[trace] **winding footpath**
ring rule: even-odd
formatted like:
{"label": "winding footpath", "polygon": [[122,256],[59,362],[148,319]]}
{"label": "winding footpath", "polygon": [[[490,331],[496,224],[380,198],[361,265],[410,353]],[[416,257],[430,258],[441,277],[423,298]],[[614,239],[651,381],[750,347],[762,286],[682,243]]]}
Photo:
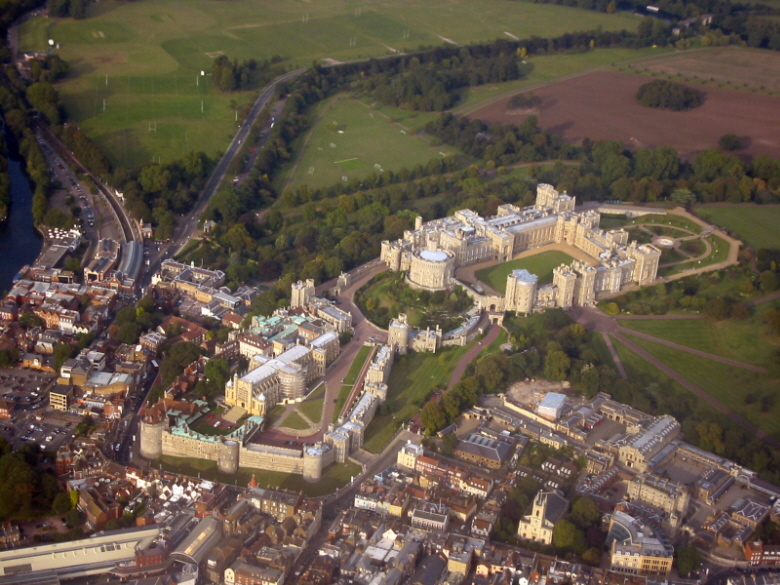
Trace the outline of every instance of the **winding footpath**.
{"label": "winding footpath", "polygon": [[470,349],[463,356],[458,362],[451,375],[447,388],[449,392],[462,378],[468,366],[484,348],[490,345],[498,336],[501,330],[500,325],[493,324],[484,338]]}

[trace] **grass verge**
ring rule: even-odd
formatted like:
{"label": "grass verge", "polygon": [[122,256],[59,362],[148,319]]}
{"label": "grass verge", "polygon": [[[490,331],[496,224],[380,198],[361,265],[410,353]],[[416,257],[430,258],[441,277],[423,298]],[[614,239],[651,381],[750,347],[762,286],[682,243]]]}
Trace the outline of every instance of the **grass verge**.
{"label": "grass verge", "polygon": [[228,475],[217,470],[216,462],[204,459],[163,456],[161,460],[162,469],[170,472],[229,484],[246,486],[254,474],[260,487],[277,488],[295,492],[303,492],[306,496],[313,497],[328,495],[349,483],[350,479],[361,472],[361,467],[354,463],[333,464],[324,470],[321,480],[316,483],[310,483],[304,480],[300,475],[246,468],[239,468],[237,475]]}

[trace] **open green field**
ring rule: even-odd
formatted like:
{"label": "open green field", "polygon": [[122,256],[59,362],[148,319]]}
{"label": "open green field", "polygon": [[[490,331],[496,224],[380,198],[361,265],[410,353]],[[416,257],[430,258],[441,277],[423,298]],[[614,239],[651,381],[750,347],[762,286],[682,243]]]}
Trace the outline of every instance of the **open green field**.
{"label": "open green field", "polygon": [[525,269],[537,276],[539,285],[552,282],[553,269],[562,264],[568,264],[575,260],[563,251],[551,250],[527,257],[514,260],[479,270],[475,274],[478,279],[500,293],[505,293],[507,276],[514,270]]}
{"label": "open green field", "polygon": [[[730,248],[729,242],[716,235],[712,234],[704,238],[711,246],[711,250],[709,255],[699,260],[692,260],[671,266],[664,267],[659,270],[659,275],[664,277],[683,272],[687,270],[699,268],[722,262],[727,260]],[[662,255],[662,262],[665,260]]]}
{"label": "open green field", "polygon": [[712,321],[708,319],[671,320],[657,319],[623,319],[619,321],[621,327],[641,332],[694,349],[750,364],[765,367],[769,362],[780,341],[769,334],[767,326],[761,323],[761,314],[757,314],[743,321],[733,320]]}
{"label": "open green field", "polygon": [[[159,157],[166,162],[192,149],[212,153],[225,148],[236,121],[231,99],[239,105],[252,99],[249,94],[216,95],[205,78],[200,87],[194,84],[199,72],[209,70],[214,58],[223,54],[233,59],[267,59],[279,54],[288,69],[308,65],[314,60],[348,60],[413,50],[422,45],[465,44],[514,36],[522,38],[544,31],[545,36],[590,29],[635,29],[639,20],[622,13],[612,15],[573,8],[527,2],[506,3],[498,0],[420,2],[415,0],[382,1],[369,5],[353,0],[325,0],[315,3],[280,3],[267,0],[236,0],[228,3],[209,0],[147,0],[140,2],[105,1],[90,4],[87,20],[33,18],[23,24],[20,33],[22,51],[46,51],[48,38],[59,44],[59,54],[71,64],[72,75],[57,86],[70,116],[119,164],[130,166]],[[148,131],[157,121],[157,133]]]}
{"label": "open green field", "polygon": [[297,166],[293,176],[288,180],[287,188],[294,189],[305,184],[312,188],[325,187],[356,178],[361,179],[373,172],[396,171],[403,167],[410,168],[449,153],[449,149],[431,146],[427,140],[390,121],[383,115],[361,102],[342,95],[331,100],[322,111],[321,116],[308,135],[304,148],[296,161]]}
{"label": "open green field", "polygon": [[769,375],[757,373],[684,352],[656,343],[633,337],[632,341],[674,370],[681,374],[722,403],[749,420],[768,433],[780,432],[780,401],[777,396],[777,380],[771,379]]}
{"label": "open green field", "polygon": [[712,206],[704,205],[696,208],[696,213],[704,220],[722,227],[735,234],[746,243],[755,249],[770,248],[780,249],[780,206],[759,206],[755,205],[733,206]]}
{"label": "open green field", "polygon": [[435,388],[447,386],[453,369],[460,359],[476,342],[471,342],[465,346],[447,348],[436,354],[414,352],[398,358],[394,363],[388,383],[387,415],[378,412],[366,430],[364,448],[369,452],[378,453],[388,444],[401,424],[409,420],[420,410],[426,399]]}
{"label": "open green field", "polygon": [[265,488],[278,488],[296,492],[301,492],[310,497],[317,497],[330,494],[349,483],[352,477],[357,476],[361,471],[361,466],[351,462],[333,464],[325,469],[321,480],[316,483],[310,483],[304,480],[301,475],[289,474],[246,468],[239,468],[237,475],[230,475],[219,472],[216,466],[216,462],[204,459],[163,456],[161,460],[162,468],[167,471],[233,485],[246,486],[254,474],[259,486]]}

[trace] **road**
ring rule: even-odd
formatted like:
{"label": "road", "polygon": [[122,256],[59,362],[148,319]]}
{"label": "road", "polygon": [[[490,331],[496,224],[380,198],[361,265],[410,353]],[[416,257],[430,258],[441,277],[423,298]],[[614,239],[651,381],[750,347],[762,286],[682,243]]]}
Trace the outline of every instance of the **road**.
{"label": "road", "polygon": [[38,131],[43,134],[44,138],[57,154],[71,166],[78,168],[92,180],[99,192],[114,211],[123,231],[124,242],[134,242],[142,243],[143,241],[137,222],[130,218],[123,206],[119,201],[114,191],[103,183],[103,181],[82,164],[51,130],[44,120],[38,117],[35,124]]}

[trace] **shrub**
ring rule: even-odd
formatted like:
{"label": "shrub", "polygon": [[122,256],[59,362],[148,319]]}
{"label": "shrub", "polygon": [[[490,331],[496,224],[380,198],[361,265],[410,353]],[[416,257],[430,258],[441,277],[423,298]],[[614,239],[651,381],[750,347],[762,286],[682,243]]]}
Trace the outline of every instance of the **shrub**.
{"label": "shrub", "polygon": [[731,151],[740,150],[743,146],[742,141],[737,135],[733,134],[726,134],[721,136],[718,143],[720,149],[724,151]]}
{"label": "shrub", "polygon": [[669,109],[675,111],[682,111],[692,109],[701,105],[704,101],[701,93],[694,89],[681,84],[668,81],[659,80],[655,80],[641,86],[638,91],[637,98],[643,106],[656,108]]}

